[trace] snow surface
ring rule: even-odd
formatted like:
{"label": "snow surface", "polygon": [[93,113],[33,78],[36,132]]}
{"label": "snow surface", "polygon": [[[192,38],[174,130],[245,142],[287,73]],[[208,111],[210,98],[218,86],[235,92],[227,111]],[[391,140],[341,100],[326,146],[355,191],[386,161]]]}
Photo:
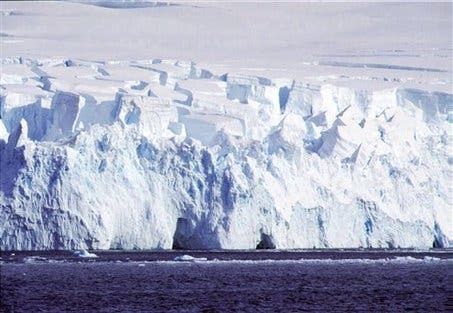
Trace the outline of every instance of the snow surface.
{"label": "snow surface", "polygon": [[[149,249],[153,248],[214,249],[358,247],[444,247],[453,236],[451,169],[453,158],[451,154],[453,97],[451,75],[451,4],[336,4],[314,3],[296,4],[204,3],[116,8],[76,3],[47,2],[43,3],[2,2],[2,49],[0,125],[0,248],[8,250],[65,249]],[[81,31],[81,25],[89,25],[90,31]]]}

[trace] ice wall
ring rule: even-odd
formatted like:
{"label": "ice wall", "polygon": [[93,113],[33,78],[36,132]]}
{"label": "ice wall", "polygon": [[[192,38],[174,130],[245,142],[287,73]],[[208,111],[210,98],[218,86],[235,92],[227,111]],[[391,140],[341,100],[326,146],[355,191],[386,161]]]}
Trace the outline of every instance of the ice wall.
{"label": "ice wall", "polygon": [[[40,69],[38,79],[14,80],[2,85],[0,132],[1,179],[0,200],[0,248],[5,250],[80,249],[224,248],[228,249],[342,247],[441,247],[447,245],[447,237],[453,238],[451,207],[451,117],[453,98],[452,94],[412,89],[395,88],[374,90],[241,75],[215,75],[191,62],[157,60],[152,62],[125,62],[120,64],[74,61],[10,59],[3,62]],[[85,76],[65,75],[66,69],[72,73],[84,72]]]}

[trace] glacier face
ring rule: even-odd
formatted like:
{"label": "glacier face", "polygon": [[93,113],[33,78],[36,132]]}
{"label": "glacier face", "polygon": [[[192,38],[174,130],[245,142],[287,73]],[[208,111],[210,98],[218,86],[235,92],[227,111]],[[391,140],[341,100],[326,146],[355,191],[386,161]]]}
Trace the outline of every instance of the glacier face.
{"label": "glacier face", "polygon": [[64,249],[148,249],[157,248],[218,249],[360,247],[444,247],[453,236],[451,202],[451,113],[453,106],[453,94],[408,88],[360,89],[348,86],[261,77],[236,73],[216,74],[191,62],[164,60],[92,62],[73,59],[46,59],[4,58],[3,65],[0,115],[0,160],[1,179],[0,202],[0,250]]}

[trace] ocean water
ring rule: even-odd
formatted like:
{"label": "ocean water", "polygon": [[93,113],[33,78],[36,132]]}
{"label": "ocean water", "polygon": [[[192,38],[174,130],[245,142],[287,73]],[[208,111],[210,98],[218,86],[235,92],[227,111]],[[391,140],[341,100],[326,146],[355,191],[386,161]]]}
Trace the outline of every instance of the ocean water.
{"label": "ocean water", "polygon": [[[441,312],[453,309],[452,284],[453,251],[427,251],[423,252],[405,251],[328,251],[247,251],[222,251],[121,252],[117,251],[95,252],[99,257],[95,259],[83,259],[75,257],[69,252],[1,252],[1,312],[302,312]],[[174,258],[185,254],[208,259],[206,261],[175,262]]]}

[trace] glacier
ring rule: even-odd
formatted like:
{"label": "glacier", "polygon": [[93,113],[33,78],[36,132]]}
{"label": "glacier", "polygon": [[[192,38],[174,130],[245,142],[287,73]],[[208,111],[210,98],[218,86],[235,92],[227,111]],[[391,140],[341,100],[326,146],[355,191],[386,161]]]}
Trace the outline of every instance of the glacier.
{"label": "glacier", "polygon": [[0,250],[183,249],[412,248],[446,247],[453,242],[452,137],[453,110],[452,3],[361,3],[185,2],[164,3],[132,0],[119,3],[100,1],[1,2],[0,68]]}
{"label": "glacier", "polygon": [[131,61],[90,61],[75,59],[9,57],[2,60],[2,73],[0,136],[1,175],[0,204],[0,250],[81,249],[172,249],[340,248],[355,247],[391,248],[404,247],[445,247],[452,236],[451,191],[451,130],[453,97],[451,93],[404,87],[369,89],[322,82],[316,83],[284,78],[273,78],[233,72],[217,73],[189,61],[154,59]]}

